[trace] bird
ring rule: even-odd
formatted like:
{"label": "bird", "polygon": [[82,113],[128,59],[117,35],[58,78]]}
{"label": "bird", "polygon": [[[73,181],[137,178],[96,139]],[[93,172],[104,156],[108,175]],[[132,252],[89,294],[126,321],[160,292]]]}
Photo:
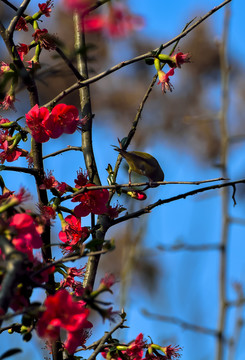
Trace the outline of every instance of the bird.
{"label": "bird", "polygon": [[[122,149],[117,146],[113,146],[115,151],[118,151],[122,157],[126,160],[129,166],[129,171],[128,169],[129,177],[129,185],[131,185],[131,173],[132,171],[138,174],[146,176],[149,180],[150,186],[152,186],[151,183],[153,182],[164,181],[164,173],[160,165],[156,159],[151,155],[147,153],[143,152],[135,151],[127,151]],[[159,185],[154,185],[155,187]],[[120,142],[119,143],[121,146]]]}

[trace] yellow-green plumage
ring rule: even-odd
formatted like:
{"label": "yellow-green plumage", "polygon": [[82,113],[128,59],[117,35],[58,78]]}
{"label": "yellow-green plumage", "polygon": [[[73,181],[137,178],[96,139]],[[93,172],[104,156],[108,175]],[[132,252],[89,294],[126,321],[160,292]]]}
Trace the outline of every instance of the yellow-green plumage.
{"label": "yellow-green plumage", "polygon": [[152,182],[163,181],[164,179],[164,174],[158,162],[154,157],[149,154],[144,152],[132,151],[129,152],[121,149],[119,147],[115,146],[115,150],[119,152],[124,159],[126,160],[129,166],[129,183],[131,183],[131,172],[133,171],[141,175],[148,177],[149,181]]}

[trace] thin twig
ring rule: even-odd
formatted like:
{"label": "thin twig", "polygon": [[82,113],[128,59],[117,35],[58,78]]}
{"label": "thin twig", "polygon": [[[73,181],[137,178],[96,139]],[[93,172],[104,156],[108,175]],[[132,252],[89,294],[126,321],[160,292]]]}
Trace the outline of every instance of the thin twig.
{"label": "thin twig", "polygon": [[85,79],[76,68],[72,63],[67,57],[62,50],[58,47],[56,47],[56,51],[64,61],[66,64],[70,69],[79,81],[80,80],[85,80]]}
{"label": "thin twig", "polygon": [[33,168],[27,168],[14,166],[10,166],[0,165],[0,171],[12,171],[25,173],[35,176],[37,175],[37,170]]}
{"label": "thin twig", "polygon": [[20,6],[19,7],[17,11],[16,15],[11,21],[7,30],[8,34],[8,36],[12,38],[13,34],[14,31],[17,23],[20,18],[24,13],[31,0],[24,0]]}
{"label": "thin twig", "polygon": [[219,335],[218,331],[206,327],[193,324],[192,324],[181,319],[176,317],[156,314],[151,313],[147,310],[143,309],[145,310],[142,310],[143,314],[153,319],[166,322],[172,323],[177,325],[183,328],[183,329],[190,330],[195,332],[199,332],[204,334],[213,336],[218,337]]}
{"label": "thin twig", "polygon": [[216,189],[220,189],[226,187],[232,186],[236,184],[245,184],[245,179],[244,179],[236,181],[230,182],[214,185],[202,188],[197,189],[177,195],[166,199],[160,200],[142,209],[137,211],[130,214],[128,214],[118,219],[113,220],[112,222],[112,226],[125,221],[129,219],[136,218],[144,214],[151,212],[151,210],[158,206],[172,202],[177,200],[184,199],[189,196],[192,196],[197,194],[203,192]]}
{"label": "thin twig", "polygon": [[[17,12],[18,10],[19,9],[7,0],[1,0],[3,4],[4,3],[7,5],[13,10]],[[26,14],[22,14],[24,16],[28,16]]]}
{"label": "thin twig", "polygon": [[173,251],[205,251],[216,250],[220,250],[220,244],[202,244],[198,245],[180,244],[175,244],[170,246],[164,245],[158,245],[157,248],[158,250],[170,252]]}
{"label": "thin twig", "polygon": [[82,189],[81,189],[70,195],[65,196],[61,198],[61,201],[65,201],[70,199],[80,194],[90,191],[105,189],[118,190],[122,188],[127,188],[130,190],[135,190],[134,188],[142,186],[149,186],[149,189],[151,186],[160,185],[199,185],[205,183],[214,182],[216,181],[227,180],[223,178],[214,178],[216,179],[211,179],[199,181],[174,181],[165,182],[167,181],[149,183],[149,182],[126,184],[103,185],[99,186],[90,186],[92,187],[83,186]]}
{"label": "thin twig", "polygon": [[62,153],[73,150],[76,151],[81,151],[82,153],[82,147],[76,146],[74,146],[68,145],[67,148],[62,149],[55,152],[49,154],[45,156],[43,156],[43,160],[49,158],[49,157],[53,157]]}
{"label": "thin twig", "polygon": [[95,350],[92,354],[88,359],[88,360],[92,360],[96,359],[96,357],[103,349],[106,342],[111,336],[115,331],[122,327],[123,327],[123,325],[126,320],[127,319],[123,318],[122,319],[119,324],[116,325],[110,332],[106,332],[104,336],[102,337],[100,342],[96,349]]}

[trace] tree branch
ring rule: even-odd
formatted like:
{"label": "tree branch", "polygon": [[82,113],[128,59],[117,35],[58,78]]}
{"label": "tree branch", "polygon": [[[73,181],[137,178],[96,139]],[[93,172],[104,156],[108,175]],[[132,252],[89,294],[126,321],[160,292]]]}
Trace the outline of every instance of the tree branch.
{"label": "tree branch", "polygon": [[[87,79],[83,81],[79,81],[63,91],[52,100],[44,105],[46,107],[52,106],[58,102],[66,96],[76,90],[86,86],[95,82],[122,68],[129,65],[134,63],[145,59],[151,57],[155,57],[152,55],[160,49],[158,48],[138,56],[129,60],[124,61],[114,66],[99,74]],[[160,46],[161,51],[184,37],[196,27],[213,14],[221,8],[233,0],[226,0],[218,6],[214,8],[202,17],[196,22],[184,31],[174,38],[166,43]]]}
{"label": "tree branch", "polygon": [[207,187],[197,189],[177,195],[166,199],[160,200],[142,209],[137,211],[130,214],[128,214],[118,219],[113,220],[112,222],[112,226],[125,221],[129,219],[135,218],[147,213],[151,212],[151,210],[158,206],[178,200],[183,199],[187,198],[186,197],[195,195],[199,193],[211,190],[218,189],[231,186],[238,184],[245,184],[245,179],[240,180],[214,185]]}

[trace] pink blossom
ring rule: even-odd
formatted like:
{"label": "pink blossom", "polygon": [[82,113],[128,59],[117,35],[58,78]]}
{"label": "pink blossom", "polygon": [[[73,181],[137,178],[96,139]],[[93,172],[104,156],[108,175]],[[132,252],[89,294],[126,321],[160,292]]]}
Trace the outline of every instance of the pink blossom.
{"label": "pink blossom", "polygon": [[9,225],[13,230],[13,237],[12,242],[16,249],[22,252],[27,253],[31,261],[33,259],[32,250],[40,248],[42,246],[42,242],[40,234],[37,230],[37,227],[35,223],[33,217],[28,214],[20,213],[14,215],[11,219]]}
{"label": "pink blossom", "polygon": [[181,52],[178,53],[172,56],[171,57],[175,63],[176,65],[176,67],[181,68],[181,65],[185,63],[190,63],[191,56],[190,53],[185,53],[185,54]]}
{"label": "pink blossom", "polygon": [[23,43],[20,43],[20,44],[16,46],[16,48],[21,60],[23,61],[25,54],[26,56],[29,51],[29,46]]}
{"label": "pink blossom", "polygon": [[166,92],[166,90],[171,92],[173,88],[172,84],[170,83],[169,76],[175,75],[174,74],[174,68],[172,68],[166,73],[161,70],[158,71],[159,82],[157,83],[160,84],[161,82],[162,86],[162,90],[165,94]]}
{"label": "pink blossom", "polygon": [[100,282],[100,287],[98,288],[103,288],[108,290],[110,289],[113,284],[114,286],[115,280],[115,276],[113,274],[109,273],[105,274],[104,278],[102,278]]}

